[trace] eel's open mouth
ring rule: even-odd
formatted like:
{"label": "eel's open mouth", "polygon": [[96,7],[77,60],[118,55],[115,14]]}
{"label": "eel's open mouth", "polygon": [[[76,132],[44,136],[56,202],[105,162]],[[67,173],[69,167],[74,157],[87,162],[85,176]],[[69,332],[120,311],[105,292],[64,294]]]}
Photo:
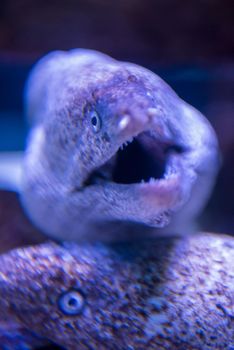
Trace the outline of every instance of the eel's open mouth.
{"label": "eel's open mouth", "polygon": [[174,146],[167,142],[159,142],[151,131],[144,131],[120,147],[116,154],[103,165],[92,172],[85,183],[85,186],[99,183],[103,181],[107,181],[122,184],[133,184],[153,181],[157,179],[163,178],[167,161],[167,158],[170,150],[180,151],[177,146]]}

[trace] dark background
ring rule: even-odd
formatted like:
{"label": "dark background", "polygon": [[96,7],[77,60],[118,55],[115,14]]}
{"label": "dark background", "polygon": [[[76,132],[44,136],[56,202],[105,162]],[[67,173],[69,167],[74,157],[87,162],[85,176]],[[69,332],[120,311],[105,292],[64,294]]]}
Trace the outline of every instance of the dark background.
{"label": "dark background", "polygon": [[23,86],[29,70],[38,58],[49,51],[56,49],[68,49],[77,47],[90,48],[102,51],[118,59],[129,60],[152,69],[169,83],[181,97],[199,109],[206,115],[217,132],[223,157],[223,164],[215,190],[206,210],[200,219],[203,229],[218,232],[234,233],[234,65],[234,0],[228,0],[99,0],[78,0],[62,1],[40,0],[0,0],[0,151],[23,149],[27,130],[23,115]]}
{"label": "dark background", "polygon": [[0,9],[1,13],[0,36],[0,48],[13,54],[26,56],[31,55],[35,57],[53,49],[61,48],[66,49],[73,47],[88,47],[104,51],[118,58],[145,61],[145,63],[179,64],[184,63],[194,64],[201,63],[217,63],[232,60],[234,52],[234,34],[233,0],[120,0],[116,1],[110,0],[68,0],[62,1],[40,0],[1,0]]}

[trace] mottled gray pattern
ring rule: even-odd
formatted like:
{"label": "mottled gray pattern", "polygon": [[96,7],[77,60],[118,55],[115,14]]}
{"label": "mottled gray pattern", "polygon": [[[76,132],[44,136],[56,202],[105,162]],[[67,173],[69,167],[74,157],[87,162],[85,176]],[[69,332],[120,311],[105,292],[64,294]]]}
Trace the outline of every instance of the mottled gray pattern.
{"label": "mottled gray pattern", "polygon": [[[36,65],[29,78],[26,91],[26,113],[33,124],[26,153],[21,198],[24,207],[32,222],[46,233],[56,238],[76,240],[101,239],[118,240],[130,234],[151,235],[176,232],[182,234],[192,230],[193,220],[203,208],[212,189],[219,162],[217,141],[213,130],[206,119],[196,110],[181,100],[169,86],[153,72],[132,63],[120,62],[95,51],[79,49],[66,52],[58,51],[49,54]],[[132,145],[125,147],[133,138],[138,148],[128,156],[126,166],[119,161],[122,147],[124,153]],[[92,125],[92,116],[98,117],[97,125]],[[134,176],[119,174],[131,170]],[[144,156],[139,155],[143,148]]]}
{"label": "mottled gray pattern", "polygon": [[[39,336],[49,339],[69,350],[97,349],[106,350],[178,349],[189,350],[231,350],[234,346],[234,241],[232,237],[203,234],[181,238],[166,238],[138,243],[129,243],[114,245],[77,245],[69,242],[62,246],[52,243],[16,250],[0,257],[0,295],[0,316],[13,320],[22,328],[35,332]],[[83,300],[81,310],[75,315],[65,314],[61,304],[61,297],[71,290],[77,291]]]}

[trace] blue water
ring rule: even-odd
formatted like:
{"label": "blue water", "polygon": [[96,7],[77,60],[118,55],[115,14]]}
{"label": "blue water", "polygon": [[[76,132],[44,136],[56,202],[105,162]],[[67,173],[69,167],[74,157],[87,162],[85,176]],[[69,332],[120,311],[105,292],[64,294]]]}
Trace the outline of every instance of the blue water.
{"label": "blue water", "polygon": [[22,150],[24,147],[27,130],[27,125],[23,116],[23,91],[26,78],[32,66],[28,64],[19,64],[3,62],[0,62],[0,151],[7,151]]}

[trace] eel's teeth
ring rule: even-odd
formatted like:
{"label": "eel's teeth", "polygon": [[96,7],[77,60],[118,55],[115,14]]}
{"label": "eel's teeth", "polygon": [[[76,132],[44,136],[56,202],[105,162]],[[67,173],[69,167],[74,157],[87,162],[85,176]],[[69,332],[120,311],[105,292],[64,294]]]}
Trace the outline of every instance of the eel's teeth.
{"label": "eel's teeth", "polygon": [[126,147],[133,142],[134,138],[135,137],[131,137],[131,138],[123,143],[119,148],[120,151],[121,149],[121,151]]}
{"label": "eel's teeth", "polygon": [[134,138],[135,137],[131,137],[130,139],[126,141],[122,144],[121,145],[119,148],[120,152],[121,151],[126,147],[133,142]]}

